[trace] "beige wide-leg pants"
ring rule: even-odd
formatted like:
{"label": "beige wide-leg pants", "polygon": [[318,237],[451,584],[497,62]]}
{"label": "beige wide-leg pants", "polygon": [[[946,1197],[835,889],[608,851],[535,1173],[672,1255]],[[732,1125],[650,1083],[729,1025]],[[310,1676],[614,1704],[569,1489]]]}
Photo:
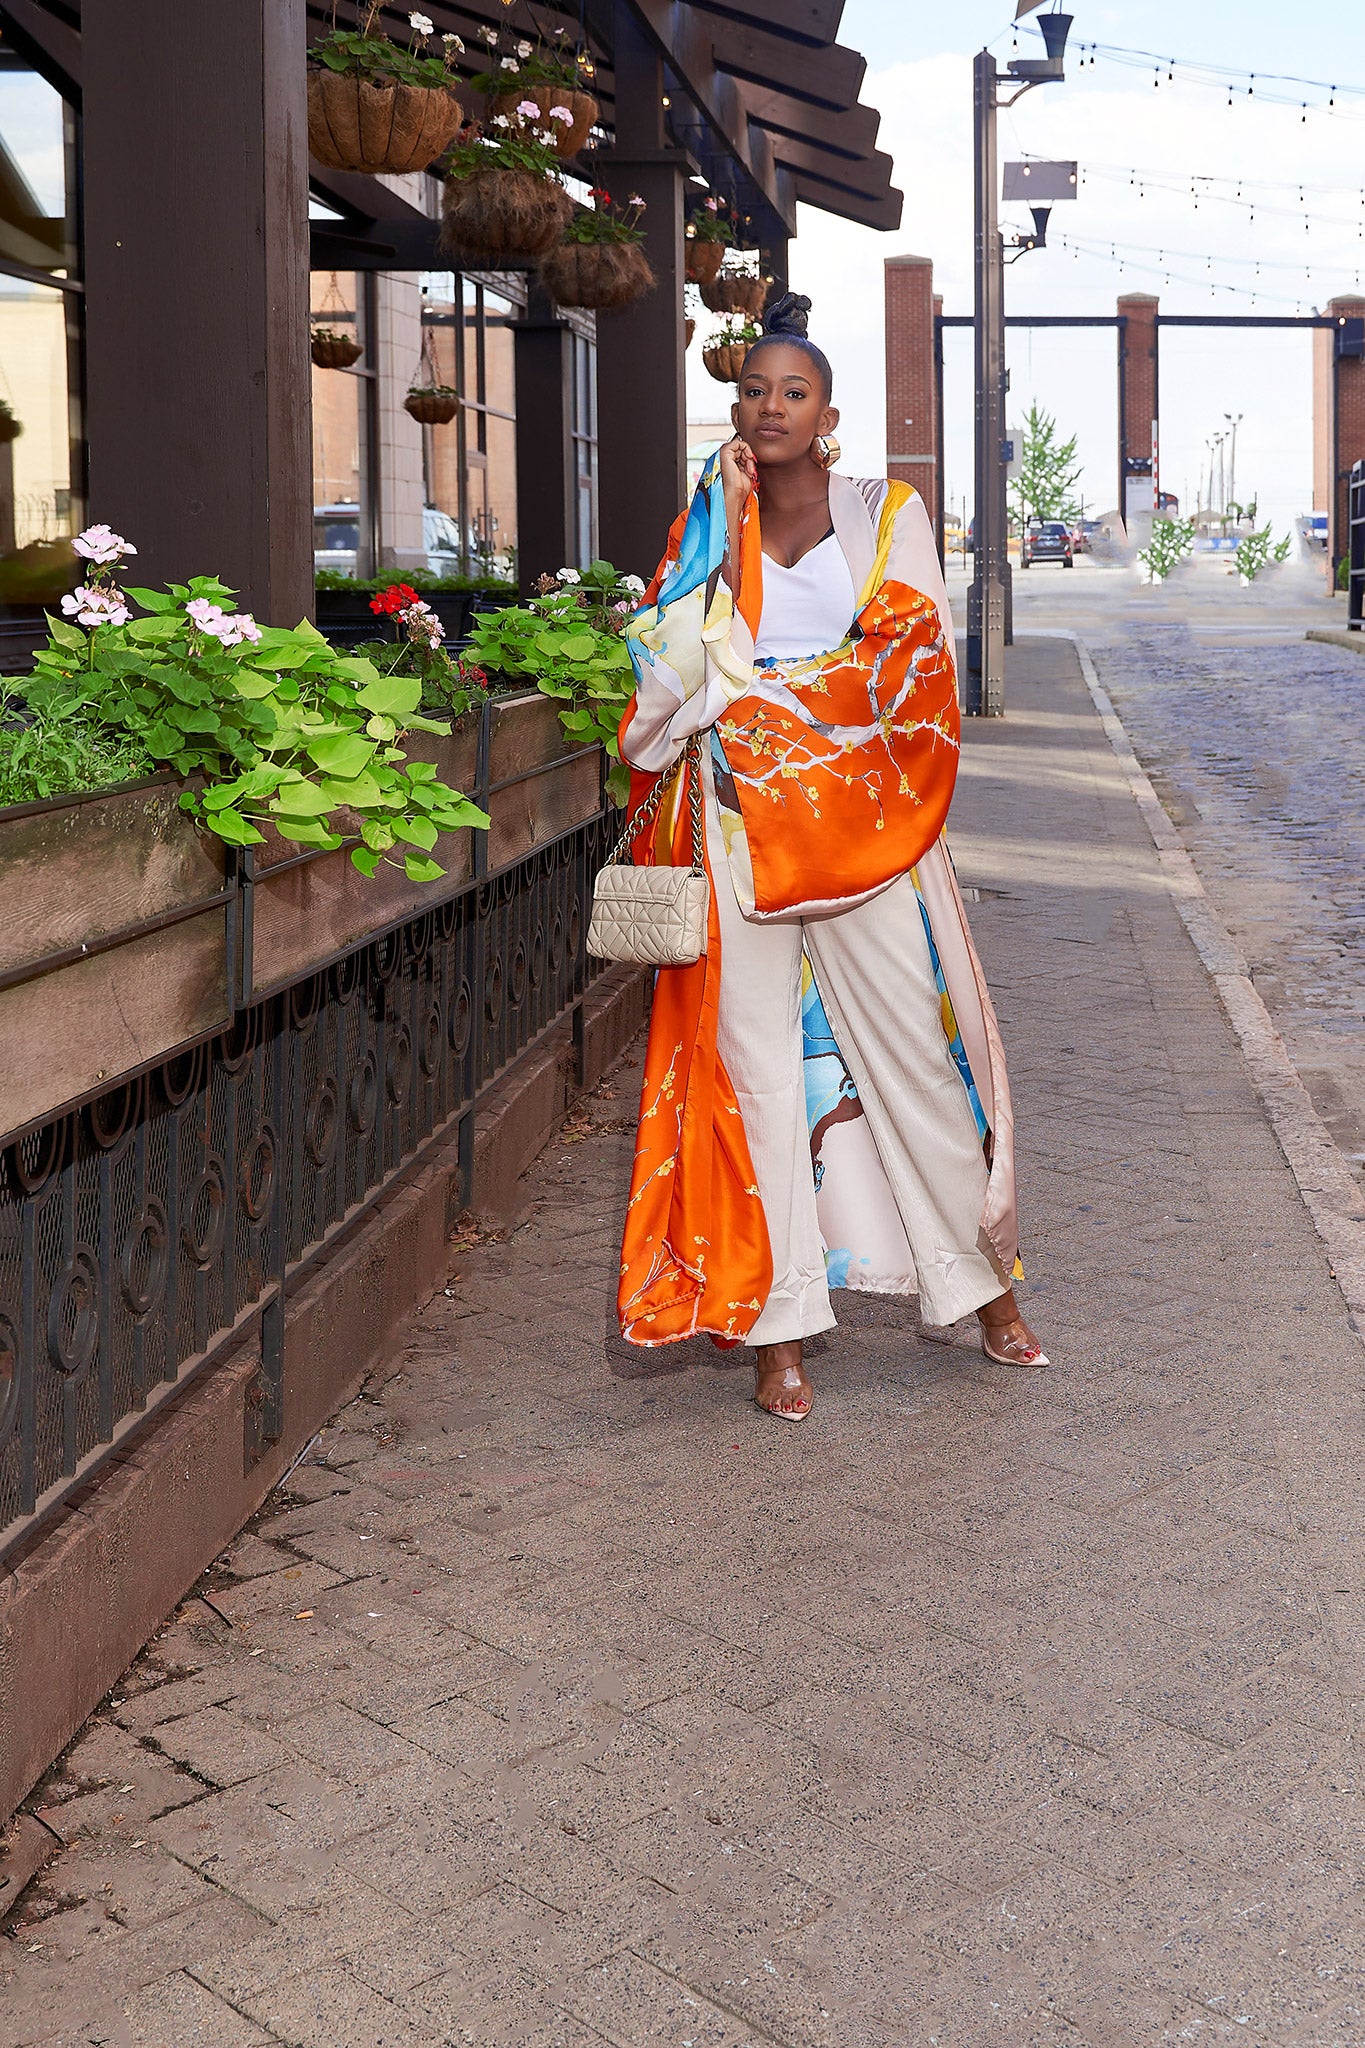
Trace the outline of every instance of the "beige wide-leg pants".
{"label": "beige wide-leg pants", "polygon": [[745,919],[736,900],[708,773],[705,825],[723,947],[717,1048],[737,1094],[766,1217],[774,1265],[773,1286],[748,1341],[755,1346],[808,1337],[834,1326],[818,1217],[805,1102],[800,1004],[802,952],[807,953],[832,1031],[860,1095],[867,1124],[914,1258],[924,1322],[947,1325],[1000,1295],[1007,1285],[978,1229],[988,1174],[972,1110],[944,1036],[940,1000],[914,884],[905,875],[867,903],[824,917],[762,922]]}

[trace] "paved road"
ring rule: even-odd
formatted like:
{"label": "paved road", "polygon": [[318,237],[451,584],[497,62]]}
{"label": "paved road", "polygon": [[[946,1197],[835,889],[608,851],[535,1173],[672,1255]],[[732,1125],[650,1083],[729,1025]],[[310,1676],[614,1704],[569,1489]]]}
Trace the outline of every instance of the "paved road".
{"label": "paved road", "polygon": [[1362,1350],[1065,645],[1035,641],[1016,650],[1009,719],[969,735],[956,820],[957,854],[1013,1054],[1031,1309],[1058,1362],[1050,1374],[1017,1373],[919,1342],[912,1307],[853,1299],[818,1359],[815,1416],[797,1428],[758,1415],[742,1361],[699,1346],[642,1358],[607,1334],[635,1068],[620,1075],[529,1176],[524,1221],[506,1240],[468,1246],[386,1377],[349,1408],[91,1723],[42,1797],[67,1842],[5,1949],[0,2048],[121,2042],[129,2048],[400,2048],[437,2042],[528,2048],[1140,2048],[1179,2043],[1355,2048],[1365,2034],[1357,1713],[1365,1667]]}
{"label": "paved road", "polygon": [[1017,623],[1026,630],[1065,624],[1084,637],[1142,763],[1178,828],[1288,1047],[1316,1108],[1359,1177],[1365,1164],[1365,657],[1303,638],[1305,626],[1344,623],[1344,599],[1329,599],[1305,566],[1242,588],[1219,561],[1200,561],[1164,588],[1144,589],[1129,570],[1105,574],[1082,560],[1074,577],[1050,568],[1016,577]]}

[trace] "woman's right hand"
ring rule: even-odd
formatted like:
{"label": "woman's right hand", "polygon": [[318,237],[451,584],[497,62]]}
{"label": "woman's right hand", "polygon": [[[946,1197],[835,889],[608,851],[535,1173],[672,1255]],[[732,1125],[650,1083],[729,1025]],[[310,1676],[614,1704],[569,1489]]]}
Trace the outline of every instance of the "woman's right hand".
{"label": "woman's right hand", "polygon": [[721,446],[720,453],[721,476],[727,509],[741,510],[757,483],[758,473],[755,457],[748,443],[737,434]]}

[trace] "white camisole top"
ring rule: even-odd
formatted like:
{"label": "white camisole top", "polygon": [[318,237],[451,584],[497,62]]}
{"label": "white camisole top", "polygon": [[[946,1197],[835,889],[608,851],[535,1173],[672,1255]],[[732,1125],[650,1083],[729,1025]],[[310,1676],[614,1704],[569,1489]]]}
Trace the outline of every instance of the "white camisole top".
{"label": "white camisole top", "polygon": [[789,660],[826,652],[840,644],[849,632],[858,600],[848,563],[836,535],[832,532],[788,568],[765,554],[762,561],[763,606],[755,647],[755,658]]}

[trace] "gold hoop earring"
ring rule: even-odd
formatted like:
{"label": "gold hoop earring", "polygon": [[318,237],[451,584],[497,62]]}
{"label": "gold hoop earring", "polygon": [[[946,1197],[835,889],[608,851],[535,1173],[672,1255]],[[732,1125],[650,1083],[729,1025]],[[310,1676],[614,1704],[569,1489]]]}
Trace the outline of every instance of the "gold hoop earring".
{"label": "gold hoop earring", "polygon": [[817,436],[812,445],[812,458],[818,465],[827,470],[833,468],[840,459],[841,450],[838,440],[832,436]]}

